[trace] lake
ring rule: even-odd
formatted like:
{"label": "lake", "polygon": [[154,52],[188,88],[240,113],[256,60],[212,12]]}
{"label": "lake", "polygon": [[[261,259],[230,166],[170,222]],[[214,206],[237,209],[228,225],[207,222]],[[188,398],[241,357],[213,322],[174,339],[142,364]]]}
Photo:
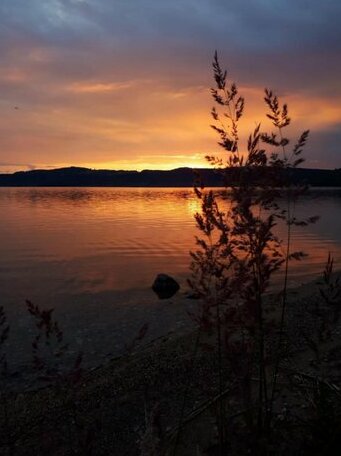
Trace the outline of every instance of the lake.
{"label": "lake", "polygon": [[[189,251],[195,247],[194,236],[198,234],[193,216],[201,207],[191,188],[0,188],[0,279],[1,301],[9,315],[14,332],[22,338],[27,336],[26,344],[35,330],[31,328],[27,334],[28,318],[24,310],[25,299],[29,299],[42,306],[56,308],[64,327],[73,334],[77,345],[92,353],[94,360],[102,350],[103,357],[117,352],[136,332],[143,321],[153,321],[154,327],[153,337],[175,327],[182,327],[187,317],[180,304],[168,305],[158,300],[149,288],[158,272],[173,274],[185,288],[190,260]],[[296,285],[316,277],[320,273],[329,251],[335,257],[336,267],[341,268],[341,189],[312,189],[296,206],[297,216],[321,215],[321,221],[306,228],[295,228],[293,235],[293,249],[306,251],[310,256],[302,262],[293,262],[290,269],[289,284]]]}
{"label": "lake", "polygon": [[[193,217],[194,213],[201,208],[191,188],[0,188],[0,214],[1,218],[0,233],[0,286],[3,294],[15,294],[20,290],[27,297],[38,295],[42,298],[61,291],[68,293],[95,292],[107,290],[122,290],[149,287],[158,272],[168,272],[183,282],[188,272],[189,251],[194,248],[194,235],[198,234]],[[313,189],[297,204],[296,212],[299,216],[320,215],[321,219],[316,225],[294,230],[293,238],[294,248],[305,251],[310,255],[305,261],[291,264],[291,280],[298,282],[314,276],[322,269],[328,251],[332,252],[337,263],[341,258],[341,189]]]}

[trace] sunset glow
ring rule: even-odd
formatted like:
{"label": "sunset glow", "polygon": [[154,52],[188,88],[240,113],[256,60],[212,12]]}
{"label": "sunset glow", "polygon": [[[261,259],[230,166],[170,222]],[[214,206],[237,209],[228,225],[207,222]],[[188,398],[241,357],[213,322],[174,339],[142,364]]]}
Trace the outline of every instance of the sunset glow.
{"label": "sunset glow", "polygon": [[[3,0],[0,7],[3,26],[0,32],[0,171],[7,172],[22,169],[59,167],[72,165],[116,169],[170,169],[183,166],[198,167],[206,166],[204,155],[217,153],[216,136],[210,129],[210,111],[212,103],[209,90],[212,84],[211,61],[215,49],[220,50],[222,64],[228,68],[247,101],[245,116],[241,126],[242,141],[258,121],[266,123],[262,99],[264,86],[271,87],[288,102],[293,121],[292,132],[294,138],[302,129],[311,128],[312,134],[307,153],[307,167],[338,168],[341,162],[337,144],[340,134],[341,112],[341,96],[337,56],[340,45],[338,24],[334,19],[337,6],[313,1],[308,11],[302,9],[303,2],[278,2],[276,8],[267,2],[261,6],[250,0],[247,12],[238,1],[226,6],[218,1],[186,2],[194,6],[183,8],[178,0],[167,5],[159,2],[72,0],[37,1]],[[276,18],[276,31],[254,23],[253,13],[260,17],[266,16],[268,24]],[[293,20],[300,13],[302,24]]]}

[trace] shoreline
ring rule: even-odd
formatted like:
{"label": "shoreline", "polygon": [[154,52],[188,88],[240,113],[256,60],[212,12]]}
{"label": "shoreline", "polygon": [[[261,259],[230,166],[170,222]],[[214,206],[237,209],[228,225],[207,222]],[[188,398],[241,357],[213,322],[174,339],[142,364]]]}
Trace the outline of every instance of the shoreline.
{"label": "shoreline", "polygon": [[[127,356],[114,357],[94,368],[85,371],[78,386],[73,390],[52,386],[20,393],[14,396],[16,418],[20,423],[20,427],[30,429],[30,435],[21,437],[18,444],[18,455],[34,455],[41,439],[40,428],[35,425],[43,418],[50,434],[50,441],[57,452],[51,454],[65,454],[67,442],[67,424],[70,417],[69,402],[72,395],[83,423],[94,423],[97,419],[101,424],[100,440],[97,454],[139,455],[138,444],[139,435],[144,428],[146,410],[150,412],[157,404],[161,411],[162,421],[167,424],[166,434],[171,436],[183,406],[183,396],[187,394],[186,404],[184,411],[186,418],[204,402],[215,397],[218,389],[216,352],[199,349],[194,356],[198,333],[195,329],[185,328],[181,330],[174,330],[149,341],[145,341]],[[310,374],[310,359],[305,347],[297,333],[296,323],[301,325],[302,313],[307,306],[313,306],[315,301],[322,299],[317,292],[317,279],[288,290],[288,322],[285,335],[286,342],[290,345],[288,363],[288,368],[295,359],[300,371]],[[195,423],[190,422],[188,432],[183,433],[185,438],[191,440],[199,436],[204,443],[212,437],[206,424],[205,432],[198,430]],[[339,383],[341,378],[337,357],[330,373],[332,380]],[[341,331],[338,330],[334,344],[341,347]],[[228,368],[224,375],[232,376]],[[186,384],[191,385],[188,391]]]}
{"label": "shoreline", "polygon": [[[20,171],[9,174],[0,174],[0,186],[5,187],[17,186],[22,187],[34,186],[39,187],[47,186],[56,187],[64,187],[68,186],[83,187],[172,187],[192,187],[195,179],[195,172],[194,168],[183,167],[167,170],[151,170],[145,169],[140,171],[92,169],[72,166],[71,167],[51,169],[38,169],[27,171]],[[339,186],[340,176],[340,170],[336,169],[294,168],[291,172],[291,178],[295,182],[303,181],[312,186]],[[216,173],[214,168],[198,168],[206,187],[214,187],[223,185],[222,175]],[[229,175],[232,181],[238,182],[238,177],[231,169],[228,168],[223,171]]]}
{"label": "shoreline", "polygon": [[[147,332],[141,341],[136,345],[136,349],[141,350],[151,347],[168,338],[175,339],[183,335],[192,333],[195,329],[195,324],[187,312],[195,312],[200,304],[200,300],[187,298],[188,291],[180,291],[170,299],[159,300],[150,288],[116,293],[108,292],[100,293],[95,296],[91,293],[83,295],[81,300],[79,296],[72,296],[64,299],[65,304],[64,309],[56,308],[54,317],[64,332],[64,341],[70,345],[61,365],[61,369],[69,368],[75,359],[78,353],[83,352],[83,366],[85,370],[91,372],[102,368],[126,355],[128,346],[133,343],[143,326],[148,325]],[[23,309],[20,316],[15,312],[16,322],[12,317],[10,322],[12,334],[7,344],[9,364],[16,373],[10,385],[16,390],[33,390],[38,386],[34,379],[36,374],[31,367],[31,344],[36,332],[31,316]],[[317,278],[297,286],[288,288],[288,310],[290,310],[292,301],[308,300],[311,295],[318,296],[317,282],[321,279]],[[272,290],[267,295],[269,299],[278,293]],[[67,299],[73,304],[72,310],[68,310]],[[271,314],[276,316],[276,309],[271,305]],[[57,296],[56,302],[64,298]],[[337,271],[334,275],[340,275],[341,271]],[[17,362],[11,363],[14,358]],[[82,312],[85,307],[86,313]]]}

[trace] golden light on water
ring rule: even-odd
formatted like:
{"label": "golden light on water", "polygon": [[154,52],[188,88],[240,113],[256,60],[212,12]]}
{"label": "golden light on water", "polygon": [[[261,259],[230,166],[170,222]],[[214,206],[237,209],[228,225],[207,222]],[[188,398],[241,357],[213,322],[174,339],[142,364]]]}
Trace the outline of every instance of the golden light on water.
{"label": "golden light on water", "polygon": [[[49,287],[56,288],[53,277],[63,281],[62,288],[76,293],[83,289],[103,290],[113,288],[121,289],[137,286],[147,286],[153,275],[163,270],[168,270],[176,275],[188,275],[189,251],[195,249],[195,236],[200,234],[195,225],[194,214],[200,212],[201,204],[191,188],[20,188],[2,188],[0,192],[0,210],[4,216],[0,229],[1,238],[6,240],[2,247],[1,263],[7,267],[10,281],[5,287],[14,289],[19,277],[26,282],[19,289],[31,288],[42,291]],[[295,228],[292,241],[292,249],[306,252],[310,255],[303,262],[291,262],[292,280],[300,280],[303,275],[312,276],[321,272],[328,250],[332,253],[336,262],[340,261],[340,233],[332,221],[339,208],[339,197],[331,191],[321,197],[319,211],[322,221],[303,229]],[[299,212],[314,213],[316,201],[310,197],[302,202]],[[280,238],[285,238],[286,232],[284,225],[275,228]]]}

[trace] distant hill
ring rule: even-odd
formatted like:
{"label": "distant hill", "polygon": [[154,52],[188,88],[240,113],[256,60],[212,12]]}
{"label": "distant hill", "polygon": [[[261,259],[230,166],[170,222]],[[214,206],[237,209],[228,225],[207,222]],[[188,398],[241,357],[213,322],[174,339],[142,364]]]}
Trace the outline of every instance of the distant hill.
{"label": "distant hill", "polygon": [[[96,170],[86,168],[74,167],[63,168],[50,170],[36,170],[17,172],[10,174],[0,174],[0,186],[4,187],[9,186],[23,187],[34,186],[38,187],[49,186],[66,186],[113,187],[189,187],[193,186],[194,176],[194,171],[190,168],[181,168],[165,171],[154,170],[132,171]],[[341,187],[341,169],[329,170],[299,168],[291,171],[291,176],[294,181],[302,181],[312,186],[318,186]],[[199,171],[205,186],[222,186],[223,182],[221,174],[212,169],[200,169]]]}

